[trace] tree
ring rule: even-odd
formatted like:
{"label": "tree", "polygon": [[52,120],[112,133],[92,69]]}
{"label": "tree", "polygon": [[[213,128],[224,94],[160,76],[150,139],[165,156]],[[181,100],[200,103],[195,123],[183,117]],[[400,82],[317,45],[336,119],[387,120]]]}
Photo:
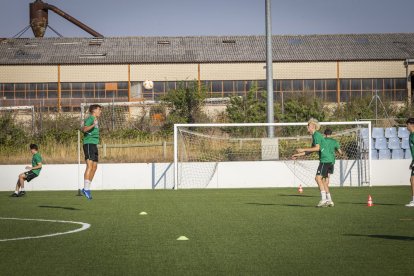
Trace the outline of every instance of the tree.
{"label": "tree", "polygon": [[196,80],[195,81],[188,83],[186,87],[184,82],[180,83],[177,89],[168,91],[166,95],[162,99],[169,109],[169,113],[168,113],[164,127],[171,130],[173,125],[176,123],[197,123],[206,122],[207,118],[206,114],[202,110],[204,100],[206,97],[206,90],[204,86],[199,86]]}

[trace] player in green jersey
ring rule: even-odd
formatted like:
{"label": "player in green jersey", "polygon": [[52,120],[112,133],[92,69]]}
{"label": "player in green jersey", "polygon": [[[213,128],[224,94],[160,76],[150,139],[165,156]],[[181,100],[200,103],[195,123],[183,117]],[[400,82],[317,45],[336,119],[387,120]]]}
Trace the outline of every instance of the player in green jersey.
{"label": "player in green jersey", "polygon": [[321,194],[321,199],[317,205],[317,207],[328,207],[327,192],[329,192],[329,187],[325,187],[325,184],[322,178],[328,176],[328,169],[331,164],[331,159],[327,153],[325,149],[325,140],[322,134],[317,131],[321,128],[317,119],[311,118],[308,122],[307,128],[308,132],[312,135],[312,146],[309,148],[297,148],[297,153],[292,156],[293,159],[296,159],[297,157],[305,155],[306,153],[317,152],[319,153],[319,159],[320,161],[315,178],[315,180],[320,190]]}
{"label": "player in green jersey", "polygon": [[98,119],[100,116],[103,108],[99,105],[95,104],[89,107],[89,111],[90,115],[84,120],[84,124],[82,130],[84,134],[83,145],[84,155],[85,153],[86,169],[84,175],[84,189],[83,187],[82,192],[88,199],[92,199],[90,188],[93,178],[97,169],[98,159],[98,150],[97,146],[99,143],[99,128]]}
{"label": "player in green jersey", "polygon": [[407,204],[404,206],[410,207],[414,207],[414,118],[410,118],[406,121],[407,129],[408,129],[410,133],[409,138],[409,144],[412,157],[412,161],[409,167],[411,170],[411,175],[410,179],[411,189],[412,200]]}
{"label": "player in green jersey", "polygon": [[24,186],[25,181],[29,182],[33,179],[39,176],[40,172],[42,168],[42,159],[41,155],[38,151],[38,146],[35,144],[30,144],[29,149],[30,147],[30,151],[32,154],[32,166],[27,166],[25,169],[29,171],[20,174],[15,188],[15,192],[10,196],[14,197],[20,197],[26,194]]}
{"label": "player in green jersey", "polygon": [[328,128],[324,130],[325,140],[325,148],[327,152],[329,159],[331,162],[331,164],[328,169],[328,175],[325,177],[323,177],[325,188],[327,192],[327,204],[329,207],[333,207],[334,203],[331,196],[329,188],[329,183],[330,175],[334,173],[334,167],[336,159],[336,152],[338,152],[338,154],[342,155],[342,152],[339,145],[338,141],[328,136],[332,135],[332,130]]}

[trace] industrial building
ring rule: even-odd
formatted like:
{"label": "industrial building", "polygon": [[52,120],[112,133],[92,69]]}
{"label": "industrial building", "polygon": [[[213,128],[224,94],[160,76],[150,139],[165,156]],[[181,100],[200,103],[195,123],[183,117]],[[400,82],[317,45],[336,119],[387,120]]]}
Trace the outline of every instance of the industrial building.
{"label": "industrial building", "polygon": [[[81,102],[98,102],[159,100],[161,96],[181,83],[195,81],[206,86],[208,97],[215,98],[243,95],[255,84],[266,89],[265,36],[195,36],[191,37],[105,37],[83,38],[38,38],[0,39],[0,106],[33,105],[52,110],[70,111],[78,108]],[[310,97],[317,97],[328,103],[340,103],[377,93],[384,100],[412,103],[414,65],[414,33],[395,34],[306,35],[301,36],[273,35],[273,58],[274,100],[282,102],[296,93],[308,93]],[[146,80],[153,80],[154,88],[146,91],[141,83]]]}

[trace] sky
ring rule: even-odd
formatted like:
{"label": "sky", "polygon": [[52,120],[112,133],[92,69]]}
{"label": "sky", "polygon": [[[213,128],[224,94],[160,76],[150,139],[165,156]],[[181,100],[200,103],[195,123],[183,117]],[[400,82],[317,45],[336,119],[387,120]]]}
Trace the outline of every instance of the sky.
{"label": "sky", "polygon": [[[142,36],[208,36],[265,35],[265,0],[115,0],[43,0],[57,7],[107,37]],[[271,0],[272,34],[290,34],[294,35],[319,34],[395,33],[403,33],[414,32],[414,0]],[[0,0],[0,37],[11,38],[29,25],[29,3],[35,0]],[[49,25],[65,37],[90,37],[90,35],[49,10]],[[51,37],[58,36],[48,28],[45,37]],[[29,30],[21,37],[33,37],[33,31]]]}

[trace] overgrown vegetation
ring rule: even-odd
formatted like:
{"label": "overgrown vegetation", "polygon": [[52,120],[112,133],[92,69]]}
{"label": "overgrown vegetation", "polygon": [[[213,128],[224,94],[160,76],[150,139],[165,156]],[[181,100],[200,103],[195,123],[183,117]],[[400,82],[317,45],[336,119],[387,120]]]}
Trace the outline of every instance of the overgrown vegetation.
{"label": "overgrown vegetation", "polygon": [[[162,99],[162,104],[148,107],[142,107],[141,113],[145,115],[132,119],[124,115],[125,111],[117,107],[107,108],[103,113],[101,129],[101,141],[108,144],[135,143],[151,143],[165,141],[171,142],[174,123],[205,123],[209,122],[256,123],[266,122],[266,92],[253,85],[245,97],[235,96],[231,98],[224,111],[215,117],[208,117],[204,102],[206,95],[206,89],[196,81],[187,84],[183,83],[179,85],[177,89],[169,91]],[[28,151],[28,145],[33,142],[39,145],[46,161],[52,163],[77,163],[77,133],[80,127],[80,116],[76,113],[45,113],[37,112],[35,118],[34,129],[23,125],[21,118],[10,112],[0,113],[0,163],[27,163],[30,158]],[[370,97],[356,99],[340,105],[334,104],[324,104],[321,99],[309,97],[307,93],[299,93],[292,97],[285,99],[283,109],[280,102],[274,102],[274,122],[306,122],[311,116],[321,121],[352,121],[364,119],[381,119],[373,123],[384,127],[393,125],[404,124],[406,118],[413,114],[413,109],[402,103],[381,102],[381,105]],[[166,153],[152,147],[147,150],[137,148],[133,150],[108,150],[113,155],[104,161],[108,162],[133,160],[137,162],[162,161]],[[232,134],[241,134],[248,130],[241,128],[227,129]],[[252,137],[263,137],[264,128],[249,131],[255,132]],[[235,159],[232,148],[224,152],[231,159]],[[113,117],[117,117],[116,127],[111,121]],[[171,159],[172,155],[168,152],[167,159]],[[290,131],[287,127],[283,131]]]}

